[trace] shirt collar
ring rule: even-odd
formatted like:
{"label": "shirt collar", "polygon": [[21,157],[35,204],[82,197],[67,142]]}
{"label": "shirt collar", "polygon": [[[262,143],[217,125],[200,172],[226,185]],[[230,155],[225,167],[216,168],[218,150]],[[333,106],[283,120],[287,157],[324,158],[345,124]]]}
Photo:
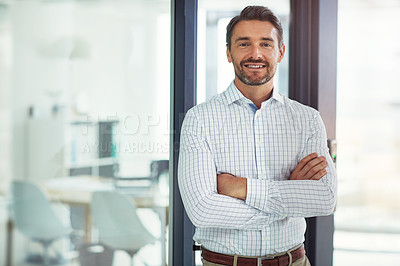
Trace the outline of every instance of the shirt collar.
{"label": "shirt collar", "polygon": [[282,104],[284,104],[284,101],[282,96],[277,89],[274,88],[272,93],[272,97],[270,98],[274,99]]}
{"label": "shirt collar", "polygon": [[233,80],[227,89],[224,93],[226,98],[226,104],[228,105],[237,101],[241,99],[246,99],[243,94],[239,91],[234,83],[234,81]]}
{"label": "shirt collar", "polygon": [[[252,101],[245,97],[239,90],[234,83],[234,81],[231,82],[231,83],[225,92],[224,92],[226,100],[226,104],[228,105],[235,102],[239,100],[242,100],[247,103],[252,103]],[[271,99],[273,99],[283,104],[284,104],[284,101],[282,96],[278,91],[278,90],[274,88],[273,90]]]}

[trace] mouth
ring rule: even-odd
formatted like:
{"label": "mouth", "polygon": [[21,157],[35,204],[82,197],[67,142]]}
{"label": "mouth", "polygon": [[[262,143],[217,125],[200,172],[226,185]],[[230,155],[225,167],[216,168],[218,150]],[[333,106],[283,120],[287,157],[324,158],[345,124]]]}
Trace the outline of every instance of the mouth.
{"label": "mouth", "polygon": [[266,65],[265,64],[255,63],[248,63],[244,64],[244,68],[245,67],[249,69],[255,69],[253,70],[262,69],[266,67]]}

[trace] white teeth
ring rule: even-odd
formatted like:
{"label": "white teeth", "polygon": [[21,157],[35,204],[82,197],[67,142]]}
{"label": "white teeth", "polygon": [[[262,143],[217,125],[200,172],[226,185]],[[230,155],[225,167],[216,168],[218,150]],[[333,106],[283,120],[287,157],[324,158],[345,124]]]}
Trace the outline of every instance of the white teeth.
{"label": "white teeth", "polygon": [[246,67],[253,68],[261,68],[264,66],[258,65],[249,65]]}

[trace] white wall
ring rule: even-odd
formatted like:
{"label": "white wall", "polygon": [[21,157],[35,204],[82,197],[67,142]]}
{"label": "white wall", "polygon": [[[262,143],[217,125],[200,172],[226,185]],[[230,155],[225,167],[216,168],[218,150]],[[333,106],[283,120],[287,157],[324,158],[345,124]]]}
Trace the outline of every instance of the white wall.
{"label": "white wall", "polygon": [[[29,164],[26,154],[27,139],[26,132],[27,113],[29,106],[34,105],[38,117],[50,117],[51,108],[55,103],[65,105],[65,120],[76,120],[76,110],[86,112],[94,119],[119,119],[124,123],[120,123],[120,158],[131,171],[135,169],[145,174],[148,170],[148,162],[152,159],[168,159],[169,64],[169,17],[163,19],[162,24],[158,18],[161,13],[168,14],[168,4],[155,6],[122,2],[96,2],[96,4],[78,4],[74,2],[40,2],[20,1],[12,5],[11,19],[13,40],[13,85],[11,98],[13,129],[13,169],[15,179],[23,179],[29,174],[26,167],[20,167]],[[159,26],[165,27],[160,32]]]}
{"label": "white wall", "polygon": [[[12,130],[13,140],[12,144],[13,154],[13,178],[18,179],[24,179],[28,175],[25,165],[27,165],[27,145],[26,126],[29,106],[34,106],[38,117],[49,117],[53,100],[49,95],[57,91],[66,90],[65,86],[67,78],[65,74],[65,62],[43,55],[43,50],[51,41],[64,32],[72,32],[73,26],[71,22],[71,14],[73,7],[69,4],[65,3],[57,6],[53,5],[45,5],[40,2],[27,2],[15,2],[11,7],[11,27],[13,42],[13,55],[12,59],[13,65],[12,93],[10,99],[10,107],[12,119]],[[38,150],[37,156],[40,156],[40,150]]]}
{"label": "white wall", "polygon": [[0,181],[0,191],[7,191],[9,181],[11,178],[11,159],[10,161],[11,153],[11,117],[10,104],[11,80],[12,62],[11,58],[12,48],[11,32],[9,20],[6,9],[0,13],[0,148]]}

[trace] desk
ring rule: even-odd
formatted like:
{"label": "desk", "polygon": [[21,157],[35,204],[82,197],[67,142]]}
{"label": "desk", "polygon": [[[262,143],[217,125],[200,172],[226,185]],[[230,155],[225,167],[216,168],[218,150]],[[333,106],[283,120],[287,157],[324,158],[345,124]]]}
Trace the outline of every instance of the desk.
{"label": "desk", "polygon": [[[43,184],[42,186],[49,196],[50,200],[63,203],[72,206],[79,206],[84,209],[85,217],[85,236],[84,241],[90,243],[92,239],[91,230],[92,232],[92,219],[90,211],[90,205],[92,192],[100,190],[114,190],[115,188],[112,179],[90,176],[74,176],[72,177],[58,178],[52,179]],[[157,187],[146,188],[138,187],[133,188],[128,188],[118,189],[118,191],[131,196],[133,201],[137,208],[151,208],[159,215],[161,223],[161,246],[162,252],[161,256],[162,262],[166,261],[166,240],[165,236],[166,232],[166,226],[168,226],[168,195],[163,196],[158,192]]]}

